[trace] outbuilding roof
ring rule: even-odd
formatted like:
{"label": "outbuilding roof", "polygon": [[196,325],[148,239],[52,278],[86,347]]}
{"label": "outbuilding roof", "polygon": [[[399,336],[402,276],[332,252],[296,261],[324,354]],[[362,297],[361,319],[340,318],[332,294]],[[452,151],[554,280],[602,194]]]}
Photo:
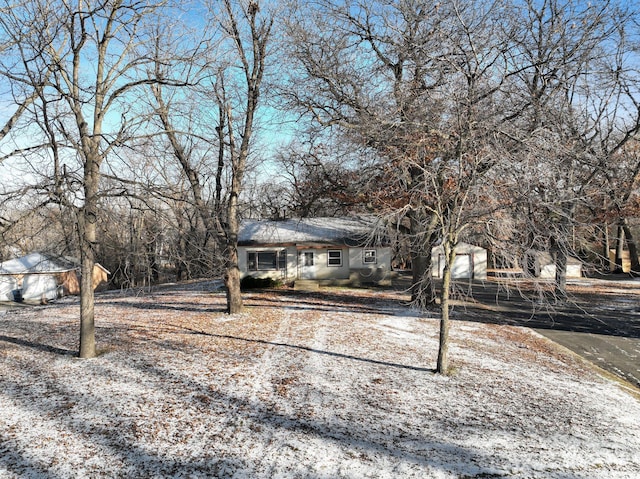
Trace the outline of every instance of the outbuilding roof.
{"label": "outbuilding roof", "polygon": [[368,216],[355,216],[351,217],[324,217],[278,220],[244,220],[241,224],[238,241],[239,246],[260,245],[317,244],[360,246],[387,243],[385,229],[379,218]]}
{"label": "outbuilding roof", "polygon": [[5,275],[44,273],[60,273],[78,269],[78,266],[68,259],[61,257],[56,257],[39,253],[32,253],[25,256],[0,263],[0,274]]}

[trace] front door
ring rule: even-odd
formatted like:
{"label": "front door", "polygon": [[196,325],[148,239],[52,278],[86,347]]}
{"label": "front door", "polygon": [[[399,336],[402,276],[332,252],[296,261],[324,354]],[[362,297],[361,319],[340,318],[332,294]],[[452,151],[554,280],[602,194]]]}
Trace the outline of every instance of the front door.
{"label": "front door", "polygon": [[304,251],[299,251],[298,264],[298,273],[299,279],[315,279],[315,258],[314,251],[310,250],[306,250]]}

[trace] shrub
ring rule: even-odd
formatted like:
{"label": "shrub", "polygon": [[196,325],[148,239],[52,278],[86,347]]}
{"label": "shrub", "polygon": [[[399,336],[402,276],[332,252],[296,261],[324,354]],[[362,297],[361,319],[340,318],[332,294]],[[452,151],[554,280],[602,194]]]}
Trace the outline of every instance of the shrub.
{"label": "shrub", "polygon": [[242,279],[241,284],[241,289],[245,290],[250,289],[255,289],[274,288],[282,286],[282,281],[269,278],[256,278],[249,276],[247,276]]}

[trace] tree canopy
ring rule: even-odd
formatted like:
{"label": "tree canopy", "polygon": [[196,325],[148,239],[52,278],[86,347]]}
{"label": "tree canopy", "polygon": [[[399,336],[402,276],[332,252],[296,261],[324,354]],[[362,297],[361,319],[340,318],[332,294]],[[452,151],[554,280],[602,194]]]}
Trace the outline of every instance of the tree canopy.
{"label": "tree canopy", "polygon": [[[437,245],[443,247],[449,274],[459,241],[477,242],[490,249],[493,263],[536,274],[530,259],[540,252],[551,252],[556,263],[556,297],[565,294],[567,258],[576,255],[596,269],[609,269],[610,231],[621,249],[625,240],[632,255],[632,272],[640,273],[632,228],[638,213],[640,103],[638,13],[623,2],[554,0],[441,1],[329,0],[279,2],[248,0],[203,1],[46,1],[0,3],[0,123],[0,225],[4,258],[19,249],[55,249],[81,258],[84,278],[97,260],[109,267],[118,286],[136,286],[171,278],[225,277],[229,312],[242,310],[237,240],[241,218],[376,213],[401,232],[408,247],[402,262],[412,265],[412,302],[425,309],[439,296],[442,313],[442,357],[437,368],[445,372],[450,276],[436,288],[431,273],[431,250]],[[93,356],[93,294],[88,282],[83,284],[81,356]]]}

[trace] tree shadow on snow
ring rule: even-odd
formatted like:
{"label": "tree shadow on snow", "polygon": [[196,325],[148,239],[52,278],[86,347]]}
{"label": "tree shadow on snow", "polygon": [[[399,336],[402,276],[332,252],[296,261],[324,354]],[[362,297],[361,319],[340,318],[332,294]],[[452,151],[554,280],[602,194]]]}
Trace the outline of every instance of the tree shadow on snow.
{"label": "tree shadow on snow", "polygon": [[61,348],[49,345],[42,343],[38,343],[22,339],[4,335],[0,335],[0,342],[5,342],[38,350],[40,351],[52,353],[65,356],[73,356],[77,355],[77,351]]}
{"label": "tree shadow on snow", "polygon": [[206,305],[185,301],[179,302],[173,301],[148,303],[146,302],[142,303],[125,301],[110,301],[107,303],[111,306],[144,310],[173,311],[207,313],[224,313],[227,307],[215,305]]}
{"label": "tree shadow on snow", "polygon": [[235,336],[209,333],[188,328],[182,328],[194,335],[199,335],[221,339],[226,339],[270,346],[284,347],[291,349],[300,350],[312,353],[343,359],[368,363],[383,366],[404,369],[421,372],[436,373],[435,369],[395,363],[360,357],[347,354],[317,349],[305,346],[298,345],[280,342],[276,342],[259,339],[246,338]]}
{"label": "tree shadow on snow", "polygon": [[313,292],[305,291],[283,290],[270,290],[271,295],[263,294],[255,294],[246,299],[247,305],[267,305],[271,307],[284,307],[296,310],[310,310],[326,312],[352,312],[378,314],[386,307],[393,306],[409,306],[405,297],[390,297],[386,291],[376,295],[376,291],[365,292],[354,289],[349,290],[347,295],[339,290],[327,289]]}
{"label": "tree shadow on snow", "polygon": [[[139,390],[115,401],[110,396],[74,385],[63,376],[51,373],[42,357],[34,357],[30,372],[32,380],[25,383],[10,376],[2,378],[5,394],[10,394],[13,403],[35,415],[54,421],[59,430],[52,440],[57,441],[70,435],[81,440],[85,454],[98,450],[102,456],[92,472],[90,458],[82,466],[94,477],[168,477],[195,475],[210,477],[269,477],[290,459],[283,456],[284,464],[278,463],[278,456],[293,433],[308,439],[303,447],[316,447],[319,441],[344,454],[345,460],[369,462],[378,457],[384,458],[381,464],[418,468],[425,474],[436,471],[468,477],[496,477],[494,468],[485,464],[509,468],[509,459],[494,452],[490,457],[473,448],[448,443],[433,435],[422,434],[419,426],[408,430],[403,424],[386,421],[383,412],[362,422],[347,411],[338,412],[330,410],[314,415],[304,413],[306,405],[293,402],[290,411],[259,399],[247,389],[247,396],[237,393],[233,386],[221,388],[218,383],[192,375],[188,370],[170,370],[147,358],[127,357],[107,356],[100,362],[77,362],[74,373],[91,379],[87,383],[108,384],[117,380],[122,371],[132,368],[138,370],[143,397],[138,397]],[[60,478],[64,473],[56,474],[56,467],[20,441],[0,431],[0,453],[10,449],[12,454],[0,454],[0,468],[19,476]],[[368,359],[295,345],[192,331],[201,334],[237,341],[256,342],[264,345],[288,348],[421,373],[432,370]],[[169,424],[177,424],[183,411],[205,409],[223,428],[214,428],[210,434],[200,428],[191,431],[185,423],[175,436],[167,435]],[[154,419],[165,434],[163,439],[148,443],[151,438],[138,435],[137,429],[147,424],[145,415],[155,411],[163,417]],[[203,444],[197,454],[171,455],[166,451],[191,435]],[[335,477],[330,471],[326,474],[313,474],[312,463],[301,463],[296,472],[312,479]],[[262,447],[273,454],[264,454],[254,462],[242,455],[245,447]],[[430,430],[450,430],[452,418],[430,416],[429,421],[441,422]],[[66,454],[78,457],[77,452],[60,443],[56,459],[64,463]],[[146,403],[144,397],[157,398],[145,414],[137,406]],[[118,466],[112,470],[99,469],[102,464]],[[165,410],[164,394],[172,407]],[[562,475],[567,479],[574,479],[572,475]]]}

